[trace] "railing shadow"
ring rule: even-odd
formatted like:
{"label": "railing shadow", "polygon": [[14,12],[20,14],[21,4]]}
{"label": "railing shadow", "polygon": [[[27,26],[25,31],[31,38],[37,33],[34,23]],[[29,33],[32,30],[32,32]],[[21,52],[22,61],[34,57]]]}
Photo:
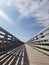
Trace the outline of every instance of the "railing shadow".
{"label": "railing shadow", "polygon": [[29,65],[29,61],[26,49],[25,44],[24,47],[24,64],[22,65]]}
{"label": "railing shadow", "polygon": [[[25,45],[23,45],[23,46],[18,54],[13,61],[11,65],[29,65],[29,60],[28,60],[27,52],[26,51]],[[23,61],[22,61],[22,58],[23,58]],[[24,52],[24,55],[23,55]],[[18,61],[18,62],[17,61]],[[17,63],[16,63],[17,62]]]}
{"label": "railing shadow", "polygon": [[[28,55],[27,54],[26,48],[24,44],[18,47],[17,49],[14,50],[14,51],[11,51],[9,54],[6,54],[4,57],[0,58],[0,65],[3,65],[5,63],[5,65],[8,65],[9,64],[9,65],[29,65]],[[15,58],[13,59],[13,58]],[[4,59],[4,60],[3,59]],[[2,61],[3,60],[3,61]],[[12,61],[12,62],[11,62]]]}
{"label": "railing shadow", "polygon": [[[48,56],[49,56],[49,54],[45,53],[46,52],[41,51],[41,49],[46,51],[48,51],[44,49],[39,47],[34,47],[34,49]],[[39,51],[39,49],[40,49],[40,50]]]}

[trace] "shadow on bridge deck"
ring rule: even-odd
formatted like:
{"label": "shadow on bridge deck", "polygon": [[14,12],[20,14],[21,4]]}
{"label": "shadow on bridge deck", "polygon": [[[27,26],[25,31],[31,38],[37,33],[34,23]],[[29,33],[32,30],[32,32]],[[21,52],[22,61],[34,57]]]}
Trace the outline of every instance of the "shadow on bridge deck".
{"label": "shadow on bridge deck", "polygon": [[7,50],[4,54],[0,55],[0,65],[29,65],[29,62],[26,49],[25,46],[26,45],[20,45],[22,46],[18,46],[18,47],[7,52]]}

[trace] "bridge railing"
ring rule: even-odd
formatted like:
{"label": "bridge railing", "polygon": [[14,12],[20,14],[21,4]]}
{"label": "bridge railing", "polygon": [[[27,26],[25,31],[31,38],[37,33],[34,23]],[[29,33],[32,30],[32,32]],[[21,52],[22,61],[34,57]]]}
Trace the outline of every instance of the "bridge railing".
{"label": "bridge railing", "polygon": [[38,33],[37,32],[37,36],[36,34],[32,39],[30,39],[27,43],[32,46],[41,51],[49,55],[49,26],[45,28]]}
{"label": "bridge railing", "polygon": [[5,49],[17,46],[22,44],[21,41],[11,34],[2,28],[0,26],[0,48],[3,49],[4,48]]}

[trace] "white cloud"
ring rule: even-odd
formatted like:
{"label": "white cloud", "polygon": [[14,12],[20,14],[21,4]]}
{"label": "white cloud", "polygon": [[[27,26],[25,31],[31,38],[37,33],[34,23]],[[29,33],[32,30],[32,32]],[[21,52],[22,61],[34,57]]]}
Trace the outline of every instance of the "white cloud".
{"label": "white cloud", "polygon": [[0,16],[4,19],[5,19],[7,23],[13,25],[15,23],[9,18],[11,17],[8,17],[1,9],[0,12]]}
{"label": "white cloud", "polygon": [[26,16],[32,12],[33,11],[34,12],[38,7],[38,2],[33,0],[34,1],[30,0],[2,0],[1,2],[0,0],[0,5],[3,4],[1,5],[6,5],[11,6],[9,5],[14,6],[19,9],[17,10],[22,14],[20,15]]}
{"label": "white cloud", "polygon": [[49,25],[49,0],[1,0],[0,2],[0,6],[1,5],[14,6],[16,8],[18,8],[16,9],[20,12],[21,16],[26,16],[24,17],[31,16],[36,17],[38,22],[36,23],[43,25],[41,26],[45,26]]}

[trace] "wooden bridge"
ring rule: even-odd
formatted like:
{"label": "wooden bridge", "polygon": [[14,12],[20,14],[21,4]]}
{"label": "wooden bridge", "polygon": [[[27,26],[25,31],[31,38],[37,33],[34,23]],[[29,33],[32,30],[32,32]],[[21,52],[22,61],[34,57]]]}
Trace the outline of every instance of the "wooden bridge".
{"label": "wooden bridge", "polygon": [[0,65],[49,65],[49,26],[45,28],[32,38],[28,41],[25,43],[21,41],[17,38],[2,28],[0,26]]}

